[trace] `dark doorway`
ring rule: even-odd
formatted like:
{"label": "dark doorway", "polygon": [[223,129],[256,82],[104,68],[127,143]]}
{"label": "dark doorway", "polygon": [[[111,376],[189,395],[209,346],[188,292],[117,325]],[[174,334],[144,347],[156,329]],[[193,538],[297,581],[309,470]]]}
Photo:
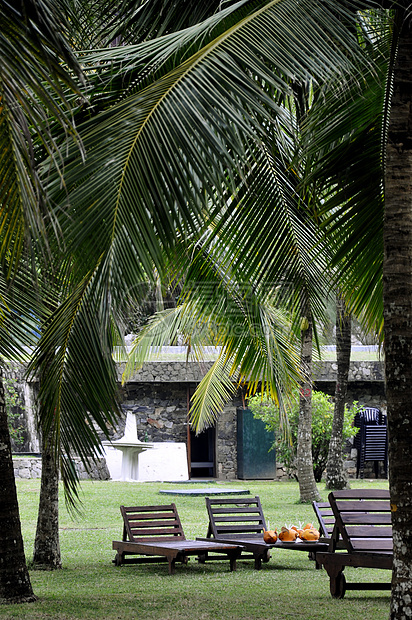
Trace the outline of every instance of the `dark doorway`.
{"label": "dark doorway", "polygon": [[215,477],[215,431],[214,427],[211,427],[197,435],[192,431],[190,431],[190,444],[191,466],[190,478],[205,477]]}

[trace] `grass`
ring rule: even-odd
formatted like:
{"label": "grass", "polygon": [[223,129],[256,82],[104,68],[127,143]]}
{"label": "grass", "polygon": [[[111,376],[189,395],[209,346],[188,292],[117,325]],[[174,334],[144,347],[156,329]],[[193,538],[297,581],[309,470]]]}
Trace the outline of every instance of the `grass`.
{"label": "grass", "polygon": [[[192,557],[187,566],[177,564],[175,576],[168,576],[166,564],[114,566],[111,540],[120,538],[122,529],[119,505],[176,503],[187,537],[205,536],[207,524],[204,498],[160,495],[159,488],[173,488],[172,484],[150,483],[97,482],[86,481],[82,484],[83,516],[74,520],[61,502],[60,517],[60,542],[64,569],[55,572],[30,571],[33,588],[38,598],[37,603],[18,605],[0,605],[0,618],[34,620],[76,620],[80,619],[123,620],[140,619],[173,620],[188,617],[198,620],[245,619],[258,618],[262,620],[329,620],[333,618],[345,620],[361,617],[371,620],[386,620],[389,612],[389,592],[349,591],[343,600],[331,599],[326,571],[316,571],[305,553],[277,549],[261,571],[254,571],[252,561],[238,561],[238,570],[230,574],[227,561],[211,562],[201,565]],[[214,482],[220,488],[248,488],[251,494],[260,496],[265,515],[272,529],[286,524],[313,521],[312,506],[298,504],[298,485],[294,482],[244,481]],[[20,508],[27,558],[31,558],[37,517],[39,480],[17,480]],[[388,571],[349,569],[344,570],[348,580],[389,581]],[[387,487],[386,481],[357,481],[353,482],[352,487]],[[327,495],[320,484],[321,495]]]}

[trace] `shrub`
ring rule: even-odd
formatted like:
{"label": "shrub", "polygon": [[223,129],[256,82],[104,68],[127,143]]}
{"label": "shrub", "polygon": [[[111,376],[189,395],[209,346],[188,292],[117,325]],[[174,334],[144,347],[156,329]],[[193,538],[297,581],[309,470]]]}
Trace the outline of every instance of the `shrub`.
{"label": "shrub", "polygon": [[[272,401],[258,394],[248,400],[248,406],[255,417],[263,420],[266,424],[266,428],[275,433],[276,460],[285,464],[289,475],[295,475],[295,465],[299,416],[299,395],[296,391],[290,401],[290,405],[287,411],[288,424],[289,428],[282,428],[279,415],[279,407]],[[326,466],[333,419],[334,407],[331,397],[320,391],[312,391],[312,452],[315,480],[319,482]],[[351,408],[345,407],[345,414],[343,432],[343,441],[354,435],[354,430],[352,424],[358,406],[355,402]]]}

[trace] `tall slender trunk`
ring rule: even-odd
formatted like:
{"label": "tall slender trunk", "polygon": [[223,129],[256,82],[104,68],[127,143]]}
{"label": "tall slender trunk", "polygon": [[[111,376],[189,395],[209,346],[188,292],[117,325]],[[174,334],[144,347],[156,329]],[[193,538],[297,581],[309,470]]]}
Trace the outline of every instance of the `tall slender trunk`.
{"label": "tall slender trunk", "polygon": [[394,555],[390,620],[400,620],[412,617],[412,415],[411,399],[412,373],[411,355],[412,351],[412,35],[409,16],[400,31],[398,54],[394,68],[393,95],[387,149],[387,161],[385,185],[384,246],[384,269],[383,274],[384,306],[385,364],[388,413],[389,452],[389,478],[393,529]]}
{"label": "tall slender trunk", "polygon": [[343,468],[342,443],[345,408],[346,402],[351,350],[351,318],[347,311],[345,303],[341,295],[337,292],[336,301],[336,341],[337,367],[337,377],[335,389],[335,394],[334,415],[332,425],[332,431],[329,446],[328,457],[326,469],[326,488],[336,490],[343,489],[348,486],[348,481]]}
{"label": "tall slender trunk", "polygon": [[304,326],[301,332],[301,368],[304,378],[300,384],[299,414],[298,431],[297,457],[296,461],[300,495],[300,501],[305,502],[320,501],[320,496],[315,480],[313,467],[312,448],[312,326],[311,319],[308,317],[308,325]]}
{"label": "tall slender trunk", "polygon": [[6,411],[1,366],[0,369],[0,499],[0,604],[31,602],[35,601],[36,597],[33,592],[26,563],[23,542],[12,458],[10,438]]}
{"label": "tall slender trunk", "polygon": [[43,442],[42,451],[42,470],[38,517],[34,547],[33,560],[34,568],[47,570],[62,569],[59,539],[58,498],[59,471],[52,446],[50,442]]}

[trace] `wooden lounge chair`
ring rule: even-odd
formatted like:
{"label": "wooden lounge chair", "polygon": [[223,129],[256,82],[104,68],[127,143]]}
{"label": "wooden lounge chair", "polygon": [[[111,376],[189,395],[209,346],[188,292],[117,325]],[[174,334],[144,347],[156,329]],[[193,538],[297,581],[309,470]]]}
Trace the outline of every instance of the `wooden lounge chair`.
{"label": "wooden lounge chair", "polygon": [[293,549],[312,553],[316,550],[326,550],[329,546],[325,543],[297,541],[292,543],[278,541],[272,544],[264,543],[263,532],[267,528],[259,496],[252,498],[248,497],[226,498],[205,498],[209,519],[209,524],[206,538],[201,540],[211,540],[241,545],[245,551],[252,555],[245,555],[242,551],[242,557],[253,557],[256,570],[261,569],[262,562],[268,561],[270,557],[270,550],[274,548],[282,548]]}
{"label": "wooden lounge chair", "polygon": [[319,526],[318,527],[320,534],[322,538],[330,538],[332,534],[335,521],[335,518],[329,502],[321,502],[313,501],[312,505],[318,521]]}
{"label": "wooden lounge chair", "polygon": [[335,598],[343,598],[347,590],[361,589],[365,590],[390,589],[390,583],[347,583],[343,572],[346,566],[386,569],[391,569],[393,561],[393,546],[389,494],[388,490],[362,489],[338,491],[329,493],[329,502],[335,518],[335,523],[327,552],[323,551],[316,552],[316,561],[326,569],[330,580],[330,593]]}
{"label": "wooden lounge chair", "polygon": [[[238,545],[222,543],[218,547],[214,544],[195,540],[186,540],[175,503],[169,505],[127,507],[121,505],[120,509],[123,519],[123,532],[122,541],[113,541],[112,548],[117,552],[113,562],[118,566],[128,563],[155,562],[167,561],[169,565],[169,574],[173,574],[176,560],[187,564],[188,556],[219,552],[225,553],[230,562],[230,571],[236,570],[236,560],[242,550]],[[130,555],[137,555],[142,556],[137,558],[125,558]]]}

